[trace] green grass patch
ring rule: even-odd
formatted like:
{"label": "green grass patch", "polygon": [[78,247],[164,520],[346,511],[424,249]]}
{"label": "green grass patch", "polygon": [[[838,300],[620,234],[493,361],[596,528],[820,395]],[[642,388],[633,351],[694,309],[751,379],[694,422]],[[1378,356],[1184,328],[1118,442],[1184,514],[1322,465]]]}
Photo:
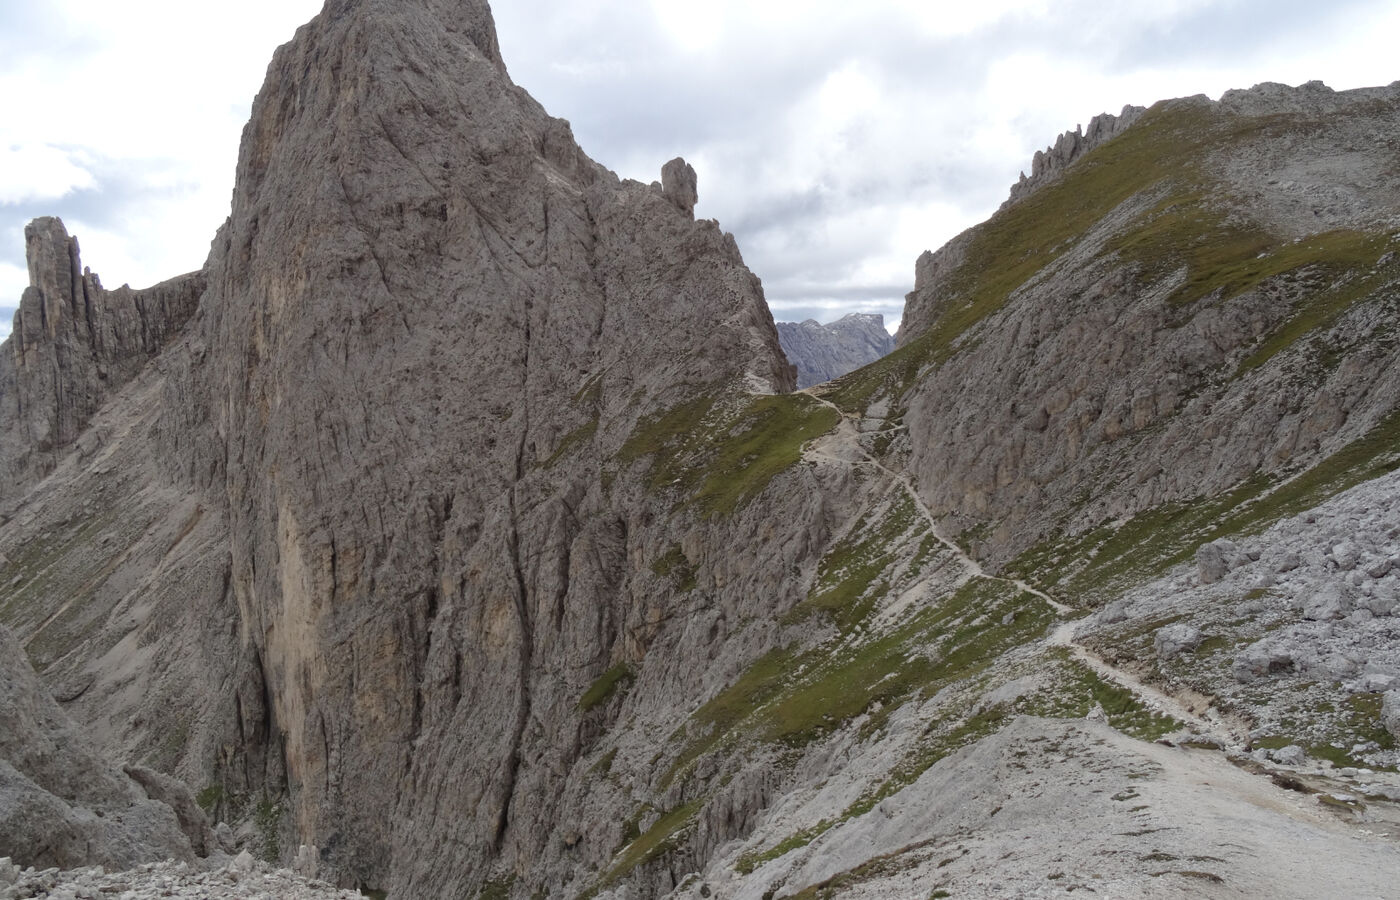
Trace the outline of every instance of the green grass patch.
{"label": "green grass patch", "polygon": [[1381,714],[1383,695],[1378,693],[1350,695],[1346,701],[1349,707],[1349,723],[1354,730],[1359,741],[1373,741],[1383,750],[1392,750],[1396,748],[1396,740],[1384,726]]}
{"label": "green grass patch", "polygon": [[600,403],[602,398],[604,373],[598,373],[587,380],[581,388],[572,397],[571,402],[577,406],[593,407]]}
{"label": "green grass patch", "polygon": [[925,366],[940,364],[959,350],[971,329],[1002,308],[1013,293],[1058,259],[1111,212],[1139,193],[1157,188],[1170,196],[1196,196],[1209,181],[1198,168],[1208,150],[1224,140],[1243,138],[1259,124],[1216,113],[1206,107],[1181,105],[1172,110],[1158,103],[1130,129],[1086,155],[1058,180],[1000,211],[972,233],[959,266],[949,274],[937,302],[939,310],[928,328],[884,359],[833,381],[821,393],[844,410],[863,412],[873,398],[881,394],[899,398]]}
{"label": "green grass patch", "polygon": [[517,879],[514,874],[502,879],[491,879],[483,883],[476,896],[478,900],[508,900],[511,891]]}
{"label": "green grass patch", "polygon": [[1071,655],[1066,648],[1055,648],[1048,655],[1058,666],[1053,690],[1030,699],[1018,707],[1018,711],[1040,716],[1082,718],[1096,705],[1102,706],[1111,727],[1129,736],[1146,741],[1154,741],[1183,727],[1183,723],[1172,717],[1160,714],[1140,701],[1130,690],[1105,679]]}
{"label": "green grass patch", "polygon": [[949,717],[935,721],[928,728],[914,750],[897,764],[883,783],[867,792],[842,814],[842,821],[863,815],[873,809],[882,800],[896,794],[914,782],[926,771],[938,762],[964,747],[977,742],[997,731],[1009,721],[1010,713],[1005,705],[1000,704],[965,718]]}
{"label": "green grass patch", "polygon": [[251,848],[259,858],[270,864],[275,865],[279,862],[280,850],[279,832],[283,809],[280,803],[265,797],[256,806],[254,814],[254,824],[259,841]]}
{"label": "green grass patch", "polygon": [[580,711],[587,712],[608,702],[616,694],[630,685],[636,675],[630,664],[624,662],[611,667],[592,683],[579,700],[578,707]]}
{"label": "green grass patch", "polygon": [[668,549],[666,553],[652,563],[651,570],[657,575],[664,578],[670,577],[678,590],[688,592],[694,589],[698,583],[695,569],[678,544]]}
{"label": "green grass patch", "polygon": [[1146,280],[1162,279],[1177,270],[1185,269],[1185,280],[1166,301],[1173,306],[1187,306],[1213,294],[1226,301],[1281,275],[1306,271],[1325,281],[1334,281],[1349,272],[1371,269],[1386,250],[1387,236],[1341,228],[1294,241],[1230,215],[1214,198],[1215,188],[1198,183],[1191,189],[1177,191],[1106,246],[1138,265]]}
{"label": "green grass patch", "polygon": [[1098,604],[1191,558],[1198,546],[1218,538],[1258,533],[1279,520],[1305,512],[1341,492],[1400,467],[1400,409],[1389,413],[1363,437],[1349,444],[1311,468],[1283,482],[1258,473],[1221,495],[1185,502],[1165,504],[1143,512],[1120,525],[1105,524],[1073,538],[1055,536],[1031,548],[1009,564],[1006,570],[1047,587],[1054,586],[1078,605]]}
{"label": "green grass patch", "polygon": [[791,648],[775,648],[761,657],[746,669],[734,684],[720,692],[693,714],[689,723],[672,735],[671,742],[686,741],[685,747],[661,782],[663,788],[669,785],[677,775],[697,759],[712,750],[738,726],[781,692],[793,676],[795,655]]}
{"label": "green grass patch", "polygon": [[675,489],[685,498],[681,505],[694,505],[707,517],[730,516],[763,491],[775,476],[800,461],[803,444],[830,431],[839,421],[839,413],[806,394],[749,396],[736,407],[719,404],[709,397],[700,397],[640,424],[618,453],[619,460],[627,464],[648,456],[652,459],[646,482],[651,490]]}
{"label": "green grass patch", "polygon": [[195,795],[196,802],[206,814],[212,816],[225,798],[225,790],[221,784],[211,784],[200,791]]}
{"label": "green grass patch", "polygon": [[[921,611],[902,625],[860,644],[813,661],[801,680],[787,690],[779,701],[763,711],[761,739],[801,745],[868,711],[873,714],[866,733],[878,728],[893,710],[917,694],[926,695],[949,683],[976,674],[1007,650],[1040,636],[1049,622],[1050,614],[1039,600],[999,582],[976,578],[943,602]],[[1018,611],[1014,621],[1003,624],[1000,620],[1011,611]]]}
{"label": "green grass patch", "polygon": [[612,748],[606,752],[603,756],[590,767],[589,773],[601,777],[607,776],[611,771],[612,766],[618,752],[617,748]]}
{"label": "green grass patch", "polygon": [[704,803],[704,799],[697,799],[665,813],[645,832],[630,840],[620,852],[614,864],[602,878],[579,896],[579,900],[589,900],[601,891],[618,883],[638,867],[645,865],[677,849],[682,843],[684,830],[693,823]]}
{"label": "green grass patch", "polygon": [[753,739],[797,748],[827,735],[860,715],[870,715],[861,732],[868,737],[879,730],[891,712],[917,696],[930,696],[944,686],[979,674],[1004,652],[1041,637],[1054,616],[1044,602],[1001,581],[974,578],[957,591],[929,605],[883,633],[862,639],[842,639],[801,652],[774,650],[752,665],[735,683],[697,710],[685,732],[673,737],[678,740],[690,738],[662,785],[725,740]]}
{"label": "green grass patch", "polygon": [[800,622],[817,613],[827,615],[844,634],[866,619],[889,586],[887,582],[876,582],[898,559],[903,537],[914,528],[917,536],[928,531],[928,525],[918,515],[913,499],[904,492],[874,522],[865,516],[824,555],[819,563],[815,581],[807,599],[795,606],[784,618],[785,623]]}
{"label": "green grass patch", "polygon": [[862,884],[891,877],[908,870],[918,864],[918,860],[909,855],[932,844],[931,839],[904,847],[890,853],[875,857],[850,870],[838,874],[817,884],[809,886],[794,894],[786,895],[787,900],[832,900],[845,894],[852,888]]}
{"label": "green grass patch", "polygon": [[1258,738],[1251,741],[1251,747],[1257,749],[1278,750],[1296,743],[1293,739],[1285,736],[1270,735]]}
{"label": "green grass patch", "polygon": [[1185,273],[1168,302],[1183,308],[1214,294],[1224,301],[1278,278],[1306,276],[1321,286],[1305,293],[1295,313],[1273,330],[1240,368],[1241,373],[1259,366],[1306,335],[1330,326],[1349,308],[1395,276],[1400,260],[1380,272],[1371,271],[1387,248],[1387,236],[1343,228],[1294,241],[1231,210],[1220,182],[1206,166],[1214,150],[1234,142],[1275,137],[1317,126],[1304,116],[1233,117],[1202,106],[1157,104],[1129,130],[1083,157],[1060,178],[999,212],[969,234],[961,263],[944,277],[929,326],[887,357],[818,388],[819,394],[848,412],[863,412],[875,397],[888,396],[899,413],[902,397],[923,371],[976,344],[968,339],[974,329],[1091,232],[1096,224],[1134,197],[1150,192],[1156,202],[1104,246],[1136,266],[1140,282],[1150,282]]}
{"label": "green grass patch", "polygon": [[1382,750],[1394,750],[1397,742],[1384,726],[1380,717],[1383,694],[1355,694],[1347,697],[1346,702],[1345,719],[1333,740],[1314,742],[1306,746],[1307,754],[1315,758],[1328,760],[1338,767],[1367,767],[1368,763],[1351,752],[1350,747],[1372,741]]}
{"label": "green grass patch", "polygon": [[551,455],[542,465],[543,469],[553,467],[558,461],[589,442],[593,439],[599,426],[599,421],[595,418],[565,435]]}
{"label": "green grass patch", "polygon": [[750,874],[759,867],[792,851],[808,845],[836,824],[834,820],[824,819],[815,826],[799,831],[766,850],[744,853],[735,864],[735,870],[744,875]]}
{"label": "green grass patch", "polygon": [[1396,277],[1400,264],[1395,261],[1380,271],[1363,271],[1374,265],[1386,250],[1387,242],[1384,236],[1342,230],[1314,236],[1299,244],[1291,245],[1293,252],[1280,254],[1285,257],[1306,254],[1309,261],[1302,264],[1316,266],[1325,285],[1322,289],[1308,293],[1293,315],[1272,331],[1252,354],[1240,363],[1237,375],[1262,367],[1279,353],[1309,335],[1329,329],[1350,309]]}

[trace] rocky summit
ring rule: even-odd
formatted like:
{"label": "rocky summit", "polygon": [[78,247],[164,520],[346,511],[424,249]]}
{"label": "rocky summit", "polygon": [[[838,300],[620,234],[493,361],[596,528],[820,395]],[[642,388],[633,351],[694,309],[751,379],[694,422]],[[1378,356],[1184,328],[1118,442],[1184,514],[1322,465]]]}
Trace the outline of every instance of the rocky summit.
{"label": "rocky summit", "polygon": [[834,379],[880,359],[894,349],[895,341],[884,326],[883,316],[879,314],[851,313],[834,322],[823,325],[811,319],[798,323],[776,322],[781,348],[797,370],[797,387],[803,389]]}
{"label": "rocky summit", "polygon": [[242,140],[232,207],[202,270],[145,290],[104,290],[57,219],[38,219],[26,232],[31,279],[0,360],[0,838],[0,896],[291,896],[689,898],[1176,896],[1387,897],[1400,876],[1400,605],[1400,345],[1399,85],[1358,91],[1274,85],[1129,109],[1056,140],[993,218],[919,259],[896,350],[804,391],[735,238],[694,214],[700,177],[684,160],[657,161],[656,183],[624,181],[600,166],[507,73],[485,0],[332,0],[274,56]]}

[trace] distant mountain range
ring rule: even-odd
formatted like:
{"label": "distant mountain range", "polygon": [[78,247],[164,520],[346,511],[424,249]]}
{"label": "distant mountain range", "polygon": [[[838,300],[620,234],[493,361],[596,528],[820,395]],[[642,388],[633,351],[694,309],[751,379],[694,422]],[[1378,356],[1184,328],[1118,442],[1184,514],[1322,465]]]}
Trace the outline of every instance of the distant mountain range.
{"label": "distant mountain range", "polygon": [[781,347],[788,358],[797,368],[797,386],[801,389],[837,378],[883,357],[895,348],[895,340],[885,329],[882,314],[854,313],[826,325],[811,319],[798,323],[776,322]]}

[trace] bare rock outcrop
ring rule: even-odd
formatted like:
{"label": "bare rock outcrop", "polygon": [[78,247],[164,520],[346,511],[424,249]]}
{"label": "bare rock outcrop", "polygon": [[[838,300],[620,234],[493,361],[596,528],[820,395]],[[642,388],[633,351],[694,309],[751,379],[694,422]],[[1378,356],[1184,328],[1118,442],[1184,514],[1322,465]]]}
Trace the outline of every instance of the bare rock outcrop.
{"label": "bare rock outcrop", "polygon": [[777,322],[779,338],[785,354],[797,369],[797,388],[802,389],[833,379],[880,359],[894,349],[895,341],[885,328],[882,314],[851,313],[836,321],[823,325],[811,319],[798,323]]}
{"label": "bare rock outcrop", "polygon": [[[986,530],[991,561],[1003,562],[1056,531],[1074,534],[1170,503],[1214,495],[1250,479],[1279,479],[1324,459],[1382,426],[1400,389],[1400,359],[1387,338],[1400,271],[1393,253],[1400,200],[1387,173],[1400,138],[1400,88],[1325,93],[1307,87],[1268,94],[1268,109],[1200,98],[1161,103],[1037,190],[920,261],[899,344],[921,343],[934,367],[907,396],[914,469],[932,509]],[[1256,267],[1239,280],[1201,255],[1203,246],[1242,255]],[[1084,197],[1097,198],[1082,230],[1061,234],[1064,211]],[[1002,266],[999,246],[1039,234],[1015,265]],[[1286,187],[1274,173],[1285,170],[1294,176]]]}
{"label": "bare rock outcrop", "polygon": [[1126,105],[1118,115],[1105,113],[1092,117],[1087,129],[1077,125],[1075,132],[1063,132],[1051,146],[1034,154],[1030,177],[1022,172],[1017,183],[1012,186],[1009,198],[1002,208],[1028,196],[1043,185],[1056,179],[1063,171],[1089,152],[1131,127],[1146,111],[1145,107]]}
{"label": "bare rock outcrop", "polygon": [[[230,218],[215,238],[193,315],[59,447],[17,431],[14,455],[54,454],[0,527],[0,611],[55,694],[113,757],[132,759],[145,790],[113,773],[124,796],[166,796],[166,828],[230,851],[230,827],[209,836],[173,772],[263,853],[344,886],[405,897],[714,895],[705,875],[734,897],[821,884],[913,850],[922,879],[946,876],[942,847],[991,822],[1046,822],[1042,807],[1090,809],[1111,825],[1098,845],[1131,891],[1157,883],[1156,859],[1127,851],[1131,787],[1176,749],[1109,758],[1108,726],[1160,734],[1187,705],[1140,706],[1142,684],[1104,661],[1083,670],[1064,603],[991,567],[1042,536],[1133,535],[1131,516],[1316,463],[1394,408],[1396,368],[1382,334],[1393,272],[1381,254],[1341,270],[1287,266],[1242,286],[1199,287],[1198,259],[1132,253],[1174,222],[1167,175],[1120,194],[1074,193],[1099,215],[1030,222],[989,255],[984,235],[1077,184],[1089,142],[1131,150],[1136,136],[1184,138],[1220,174],[1244,170],[1230,114],[1192,100],[1149,112],[1127,129],[1101,121],[1042,164],[1038,189],[921,263],[902,355],[824,391],[798,395],[773,322],[731,235],[694,216],[695,172],[679,159],[665,165],[659,187],[621,180],[586,157],[569,130],[509,80],[484,0],[332,0],[273,60],[243,138]],[[1327,327],[1328,348],[1290,345],[1281,327],[1321,286],[1366,285]],[[1241,681],[1310,667],[1382,683],[1345,653],[1313,661],[1283,634],[1277,655],[1260,646]],[[1162,631],[1164,666],[1217,659],[1222,628]],[[1328,204],[1319,220],[1375,224],[1382,199]],[[1362,586],[1345,623],[1393,610],[1393,591]],[[1197,810],[1203,771],[1188,765],[1159,789]],[[959,890],[1006,856],[996,838],[957,867]],[[1393,135],[1393,110],[1361,106],[1351,129]],[[1004,798],[994,781],[1042,784],[1050,771],[1055,795]],[[1123,796],[1082,789],[1081,751]],[[1013,718],[1013,712],[1098,718],[1089,728]],[[1097,671],[1138,699],[1103,705]],[[1069,569],[1095,555],[1057,549],[1040,557]],[[1021,872],[1042,887],[1055,845]],[[1358,550],[1348,578],[1379,567],[1379,556]],[[1286,154],[1308,153],[1321,139],[1303,127]],[[247,848],[226,874],[255,880]],[[1359,861],[1381,857],[1370,841],[1346,843]],[[956,524],[988,569],[944,533]],[[1237,227],[1249,209],[1209,210]],[[1267,253],[1296,253],[1270,230]],[[1223,586],[1249,568],[1231,555]],[[1243,367],[1273,339],[1282,349]],[[1006,727],[1000,747],[974,743]],[[1167,548],[1188,562],[1197,543]]]}
{"label": "bare rock outcrop", "polygon": [[5,511],[19,493],[48,471],[84,429],[98,408],[161,351],[192,314],[204,289],[203,273],[192,273],[137,292],[125,285],[114,291],[104,290],[97,275],[82,266],[77,239],[69,236],[58,218],[39,218],[24,229],[30,279],[16,312],[7,352],[0,353],[0,513]]}
{"label": "bare rock outcrop", "polygon": [[662,185],[664,195],[685,213],[693,215],[694,209],[698,201],[698,184],[696,172],[691,165],[679,157],[664,164],[662,171]]}
{"label": "bare rock outcrop", "polygon": [[[78,465],[60,472],[115,497],[145,481],[157,535],[183,511],[189,531],[169,533],[150,573],[137,585],[112,583],[153,529],[115,538],[81,585],[84,621],[56,631],[58,600],[38,587],[32,563],[15,587],[31,591],[22,635],[44,654],[45,675],[126,743],[116,720],[146,718],[131,680],[165,687],[195,654],[180,646],[191,618],[209,616],[210,672],[189,677],[188,708],[189,750],[157,760],[245,810],[262,803],[267,829],[287,861],[299,845],[319,846],[325,873],[341,882],[425,897],[468,894],[499,869],[557,888],[610,857],[631,799],[583,789],[590,776],[580,763],[618,709],[580,707],[592,684],[618,665],[642,669],[658,644],[679,648],[637,698],[659,718],[678,716],[711,673],[676,661],[721,656],[730,670],[767,648],[748,640],[731,645],[728,625],[801,598],[785,576],[817,553],[809,492],[793,491],[782,510],[739,510],[722,521],[674,513],[674,502],[648,474],[648,446],[631,439],[671,410],[791,390],[794,382],[757,280],[744,266],[733,237],[693,217],[694,171],[671,165],[667,192],[619,179],[584,156],[565,122],[550,117],[506,76],[484,2],[335,0],[275,56],[243,139],[231,216],[214,241],[199,311],[139,385],[155,397],[140,428],[103,448],[161,460],[166,471]],[[45,554],[64,554],[72,531],[50,478],[0,543],[18,548],[35,529]],[[706,589],[659,581],[651,566],[672,547],[688,549]],[[583,835],[568,859],[552,852],[566,830]],[[121,670],[106,664],[140,645]]]}

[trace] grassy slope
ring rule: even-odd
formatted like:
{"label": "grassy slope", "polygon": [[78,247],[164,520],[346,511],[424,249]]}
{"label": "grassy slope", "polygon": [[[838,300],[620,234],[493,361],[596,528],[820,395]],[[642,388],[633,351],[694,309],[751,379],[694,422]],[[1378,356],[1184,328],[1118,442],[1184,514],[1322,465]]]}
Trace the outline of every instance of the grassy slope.
{"label": "grassy slope", "polygon": [[[887,358],[833,382],[823,396],[847,410],[862,411],[872,398],[885,393],[899,401],[926,369],[974,346],[975,328],[1101,219],[1133,196],[1148,191],[1159,200],[1105,248],[1133,264],[1140,280],[1153,281],[1184,270],[1186,277],[1167,302],[1184,307],[1210,297],[1226,300],[1277,278],[1302,288],[1297,306],[1238,367],[1236,378],[1265,365],[1281,352],[1330,328],[1345,312],[1400,276],[1400,257],[1379,265],[1392,243],[1389,235],[1337,229],[1294,241],[1229,210],[1223,192],[1204,166],[1212,148],[1231,142],[1274,137],[1323,126],[1300,116],[1228,117],[1202,106],[1157,104],[1135,127],[1087,155],[1059,180],[999,213],[972,233],[964,262],[953,274],[933,326]],[[1223,495],[1146,511],[1120,527],[1106,524],[1086,534],[1053,537],[1023,554],[1009,570],[1062,590],[1076,602],[1098,602],[1187,558],[1198,544],[1228,534],[1254,531],[1396,466],[1400,420],[1393,414],[1361,439],[1286,483],[1256,476]]]}
{"label": "grassy slope", "polygon": [[[1281,277],[1304,282],[1303,300],[1239,367],[1240,376],[1329,326],[1395,273],[1376,269],[1388,239],[1345,229],[1295,242],[1230,212],[1202,162],[1214,145],[1317,125],[1290,116],[1235,120],[1198,105],[1158,106],[1125,134],[1094,151],[1062,178],[995,216],[971,235],[964,262],[951,278],[934,325],[894,353],[821,389],[824,397],[849,412],[861,412],[878,395],[892,398],[898,416],[904,395],[929,368],[975,346],[975,329],[1109,213],[1146,190],[1156,202],[1105,248],[1129,262],[1145,282],[1184,270],[1185,278],[1168,302],[1183,307],[1209,298],[1227,299]],[[771,650],[702,707],[672,739],[676,752],[664,786],[682,777],[704,755],[765,743],[794,751],[858,721],[864,738],[878,740],[890,711],[976,677],[1005,654],[1040,639],[1052,619],[1044,604],[1001,583],[974,579],[952,594],[931,599],[877,631],[873,621],[884,601],[907,587],[941,551],[906,503],[872,511],[822,559],[807,600],[789,614],[788,624],[812,621],[829,625],[832,638],[812,646],[792,645]],[[1187,557],[1202,540],[1262,527],[1400,464],[1400,413],[1354,444],[1284,484],[1254,477],[1221,497],[1151,510],[1124,525],[1046,541],[1012,564],[1017,572],[1086,600],[1102,599]],[[623,449],[623,462],[650,456],[652,488],[678,490],[681,502],[707,515],[729,514],[763,489],[774,474],[795,461],[802,442],[829,429],[836,420],[801,398],[761,398],[736,413],[705,397],[643,425]],[[1119,730],[1150,739],[1176,726],[1067,657],[1052,652],[1039,658],[1051,673],[1049,690],[991,709],[954,708],[928,725],[915,750],[839,818],[817,823],[739,861],[744,872],[811,842],[842,819],[862,814],[952,751],[992,732],[1011,714],[1082,715],[1099,703]],[[676,841],[701,806],[693,800],[626,845],[604,881],[610,884]]]}
{"label": "grassy slope", "polygon": [[[970,344],[964,340],[975,326],[1002,308],[1013,293],[1062,256],[1099,221],[1134,196],[1150,191],[1161,195],[1156,205],[1107,247],[1139,267],[1140,277],[1151,280],[1185,267],[1187,277],[1170,301],[1182,306],[1216,293],[1226,300],[1277,276],[1308,271],[1330,286],[1346,274],[1371,267],[1387,248],[1384,237],[1343,229],[1296,242],[1231,213],[1221,201],[1223,190],[1204,167],[1211,150],[1224,144],[1320,126],[1295,115],[1237,119],[1198,105],[1154,105],[1133,128],[1089,153],[1058,180],[997,214],[973,231],[962,263],[949,278],[946,293],[938,298],[939,312],[930,328],[887,357],[833,382],[822,393],[841,408],[861,412],[873,397],[885,393],[898,399],[914,384],[923,368],[941,363]],[[1353,282],[1341,288],[1324,290],[1272,335],[1246,365],[1256,367],[1287,346],[1335,320],[1345,308],[1366,295],[1365,284]]]}
{"label": "grassy slope", "polygon": [[775,476],[800,461],[803,444],[831,430],[840,418],[835,411],[804,394],[749,396],[736,406],[717,400],[713,394],[704,394],[638,426],[618,454],[619,461],[627,465],[645,458],[650,460],[646,481],[650,489],[675,491],[681,499],[677,505],[693,507],[705,517],[722,517],[731,515],[763,491]]}

